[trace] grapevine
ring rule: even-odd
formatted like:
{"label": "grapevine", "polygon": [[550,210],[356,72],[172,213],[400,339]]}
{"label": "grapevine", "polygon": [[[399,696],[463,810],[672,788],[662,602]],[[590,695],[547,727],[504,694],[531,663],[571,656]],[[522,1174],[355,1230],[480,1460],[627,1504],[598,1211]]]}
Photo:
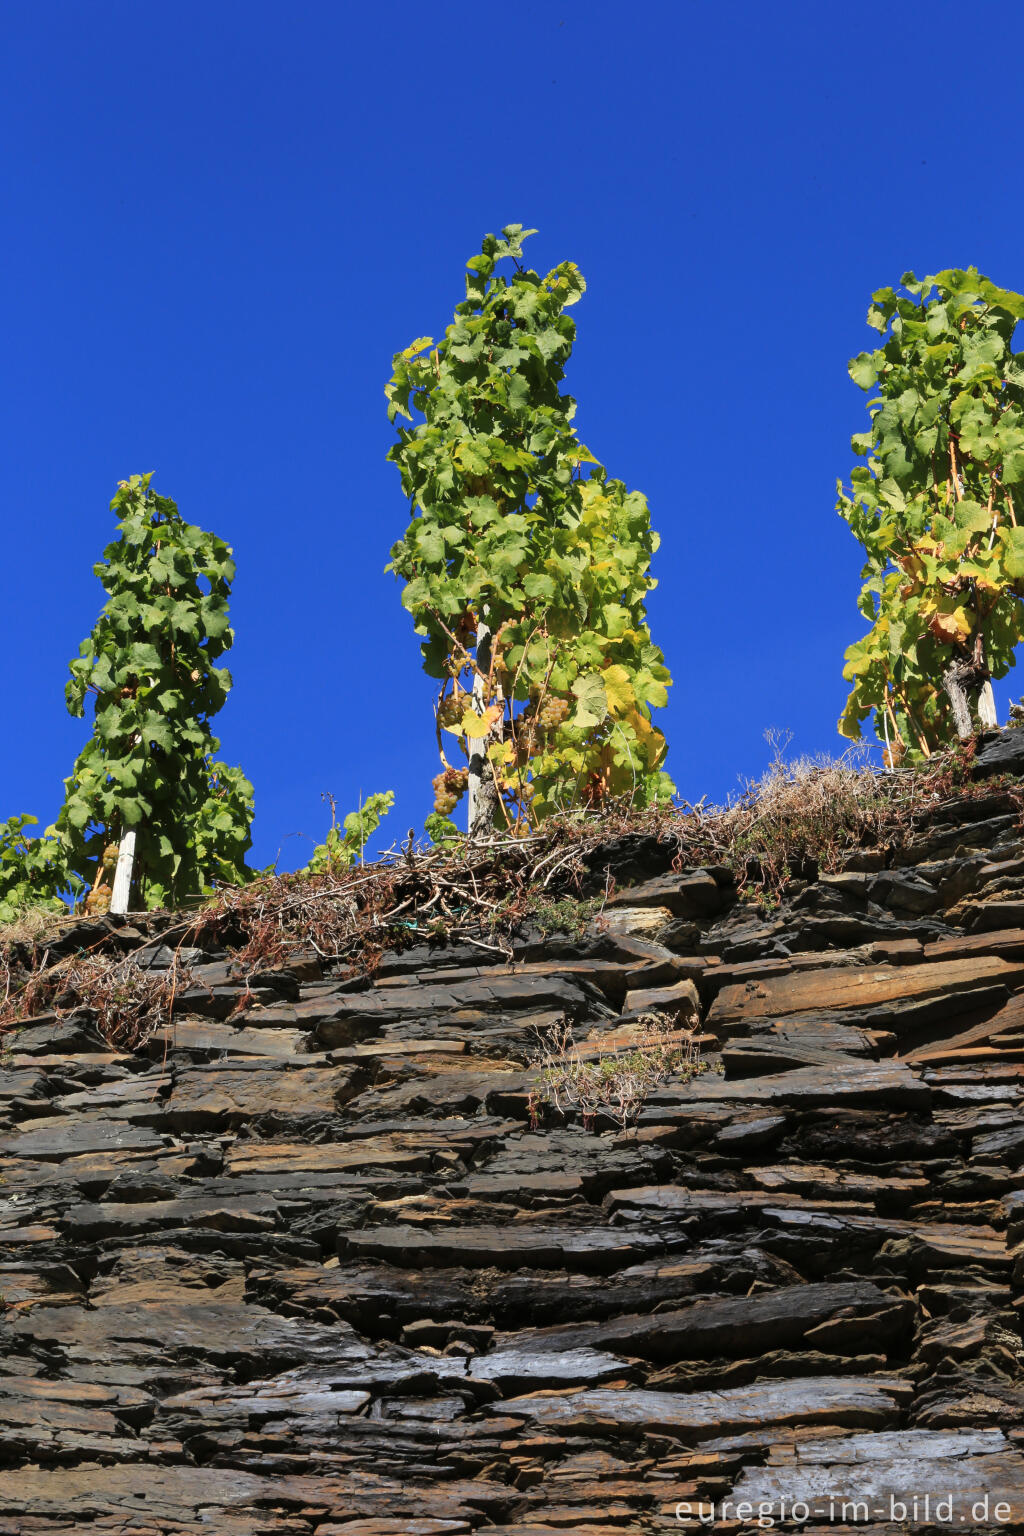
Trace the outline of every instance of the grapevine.
{"label": "grapevine", "polygon": [[118,514],[118,535],[94,570],[109,595],[91,635],[82,643],[65,692],[70,713],[82,717],[90,698],[94,706],[94,728],[67,781],[65,803],[47,837],[58,841],[72,873],[89,887],[91,911],[108,903],[117,852],[128,832],[134,832],[134,897],[149,906],[172,904],[210,889],[214,882],[236,882],[246,878],[245,854],[251,844],[252,788],[240,770],[215,760],[220,743],[211,735],[210,718],[223,706],[232,682],[228,670],[215,664],[233,642],[227,611],[234,564],[229,547],[219,538],[183,521],[174,502],[150,490],[150,475],[122,480],[110,507]]}
{"label": "grapevine", "polygon": [[[566,311],[585,291],[577,266],[565,261],[543,277],[521,265],[522,242],[530,232],[511,224],[467,263],[466,296],[440,343],[421,337],[396,357],[387,394],[390,420],[407,418],[389,455],[397,465],[414,514],[403,538],[393,547],[390,567],[405,583],[403,600],[421,635],[424,668],[439,684],[435,721],[443,771],[435,781],[434,825],[448,835],[451,811],[469,790],[471,835],[484,837],[499,827],[525,831],[559,808],[603,803],[627,793],[642,806],[668,798],[673,786],[662,769],[667,743],[651,722],[651,709],[666,704],[670,675],[648,629],[644,598],[656,583],[648,572],[657,543],[644,497],[609,476],[572,429],[575,401],[559,390],[576,331]],[[449,763],[441,733],[455,737],[467,766]],[[500,260],[514,264],[510,277],[495,274]]]}
{"label": "grapevine", "polygon": [[23,814],[11,817],[0,825],[0,925],[12,922],[26,909],[64,913],[67,909],[60,895],[62,891],[81,891],[81,885],[68,868],[64,850],[53,834],[41,837],[30,834],[26,828],[37,825],[37,817]]}
{"label": "grapevine", "polygon": [[349,813],[344,817],[339,829],[334,798],[330,794],[323,796],[330,803],[332,822],[324,843],[316,846],[307,869],[308,873],[319,874],[324,873],[337,874],[363,860],[365,845],[394,804],[394,791],[370,794],[357,811]]}
{"label": "grapevine", "polygon": [[853,686],[838,729],[856,739],[869,715],[890,763],[927,757],[946,742],[996,722],[990,679],[1005,676],[1024,633],[1024,366],[1010,346],[1015,326],[1024,315],[1024,296],[997,287],[973,269],[945,271],[921,281],[905,273],[901,291],[886,287],[874,294],[867,322],[885,337],[879,349],[861,354],[850,363],[851,378],[869,394],[870,429],[852,438],[852,448],[866,462],[853,469],[849,493],[839,484],[838,510],[867,552],[859,605],[871,628],[846,651],[845,677]]}

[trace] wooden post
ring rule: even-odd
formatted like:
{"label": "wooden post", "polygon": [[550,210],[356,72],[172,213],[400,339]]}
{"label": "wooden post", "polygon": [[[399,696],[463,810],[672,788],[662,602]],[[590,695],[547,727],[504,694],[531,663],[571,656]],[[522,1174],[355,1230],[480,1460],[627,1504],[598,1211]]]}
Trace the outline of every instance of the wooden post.
{"label": "wooden post", "polygon": [[129,828],[123,833],[120,842],[109,911],[113,914],[124,915],[128,912],[132,880],[136,841],[136,832],[134,828]]}
{"label": "wooden post", "polygon": [[[486,839],[492,835],[494,816],[497,806],[497,797],[491,767],[487,757],[487,748],[496,737],[492,731],[485,736],[468,742],[468,811],[467,830],[470,840]],[[482,716],[486,707],[486,679],[491,663],[491,631],[481,620],[477,625],[476,666],[472,694],[473,710]]]}
{"label": "wooden post", "polygon": [[944,673],[942,681],[951,705],[958,737],[962,740],[969,738],[973,733],[969,699],[966,690],[965,681],[972,676],[973,670],[969,665],[953,661]]}

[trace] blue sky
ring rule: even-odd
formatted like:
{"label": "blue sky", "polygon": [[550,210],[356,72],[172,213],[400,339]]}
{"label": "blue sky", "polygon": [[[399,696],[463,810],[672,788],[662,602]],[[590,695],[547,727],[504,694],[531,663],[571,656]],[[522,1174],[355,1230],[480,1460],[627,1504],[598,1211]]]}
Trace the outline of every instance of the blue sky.
{"label": "blue sky", "polygon": [[[482,235],[513,220],[534,227],[533,265],[575,259],[588,281],[569,378],[581,434],[612,474],[646,493],[661,540],[650,624],[676,679],[662,725],[681,794],[719,800],[767,764],[766,728],[792,732],[792,751],[839,750],[842,651],[864,628],[855,607],[860,550],[834,512],[834,479],[850,470],[849,434],[865,427],[863,397],[846,376],[846,361],[872,339],[863,320],[871,291],[903,273],[974,263],[1001,285],[1024,289],[1018,87],[1012,62],[1024,42],[1024,12],[1005,4],[753,4],[521,0],[516,6],[286,4],[6,1],[0,79],[4,253],[0,490],[3,519],[7,747],[0,761],[0,817],[27,810],[50,821],[86,727],[63,712],[65,670],[103,601],[92,567],[113,532],[108,503],[118,479],[147,469],[188,518],[225,536],[236,549],[234,692],[217,722],[226,759],[240,763],[256,786],[255,860],[295,866],[325,829],[324,789],[346,810],[372,789],[398,792],[389,832],[422,824],[437,769],[429,688],[396,581],[382,570],[409,514],[392,464],[383,390],[395,350],[446,325]],[[1013,675],[996,691],[1002,710],[1024,687]]]}

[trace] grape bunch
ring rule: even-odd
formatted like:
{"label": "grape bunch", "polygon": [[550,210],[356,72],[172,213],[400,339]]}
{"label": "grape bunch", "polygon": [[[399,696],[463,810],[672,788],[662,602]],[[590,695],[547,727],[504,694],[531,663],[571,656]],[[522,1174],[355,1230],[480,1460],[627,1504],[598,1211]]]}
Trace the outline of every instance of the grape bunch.
{"label": "grape bunch", "polygon": [[457,692],[443,698],[438,706],[437,714],[438,720],[442,727],[449,728],[458,727],[462,720],[465,708],[465,697]]}
{"label": "grape bunch", "polygon": [[434,791],[434,809],[439,815],[447,816],[451,814],[468,785],[468,769],[448,768],[431,780]]}
{"label": "grape bunch", "polygon": [[543,730],[552,731],[558,728],[568,717],[570,711],[568,702],[560,697],[548,695],[540,704],[537,713],[537,723]]}

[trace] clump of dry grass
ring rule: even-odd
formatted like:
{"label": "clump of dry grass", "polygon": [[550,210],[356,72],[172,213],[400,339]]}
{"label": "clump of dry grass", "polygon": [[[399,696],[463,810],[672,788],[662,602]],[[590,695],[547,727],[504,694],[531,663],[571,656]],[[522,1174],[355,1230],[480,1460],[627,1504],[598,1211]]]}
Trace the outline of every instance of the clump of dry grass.
{"label": "clump of dry grass", "polygon": [[531,1090],[529,1106],[532,1124],[539,1123],[541,1109],[548,1107],[559,1112],[578,1111],[585,1129],[592,1129],[601,1114],[611,1119],[623,1129],[635,1121],[650,1091],[671,1076],[685,1083],[708,1069],[694,1032],[673,1030],[672,1021],[656,1011],[639,1016],[640,1033],[635,1043],[617,1051],[585,1046],[576,1041],[571,1023],[565,1019],[544,1032],[531,1065],[538,1073],[537,1085]]}
{"label": "clump of dry grass", "polygon": [[167,970],[147,971],[131,956],[116,958],[101,952],[75,954],[48,965],[48,955],[44,953],[40,964],[21,977],[18,988],[11,988],[15,972],[7,959],[3,961],[4,996],[0,997],[0,1032],[50,1009],[60,1019],[87,1009],[94,1017],[98,1034],[115,1050],[133,1050],[144,1044],[155,1031],[172,1020],[176,997],[195,982],[191,970],[174,961]]}
{"label": "clump of dry grass", "polygon": [[97,1030],[108,1045],[119,1050],[131,1050],[142,1046],[156,1030],[172,1022],[175,997],[193,982],[191,971],[174,963],[167,971],[144,970],[131,955],[113,963],[101,955],[73,959],[64,969],[60,978],[61,990],[54,1000],[54,1010],[60,1018],[84,1008],[94,1012]]}
{"label": "clump of dry grass", "polygon": [[938,756],[926,766],[890,772],[873,769],[866,747],[853,746],[837,759],[826,754],[786,761],[783,756],[789,737],[773,730],[765,733],[774,757],[762,777],[747,783],[737,798],[720,807],[691,807],[687,823],[681,829],[681,864],[720,863],[732,871],[741,895],[769,906],[776,903],[792,879],[836,871],[850,852],[861,848],[894,849],[904,846],[927,813],[954,793],[965,795],[991,793],[992,783],[972,784],[967,774],[971,746]]}
{"label": "clump of dry grass", "polygon": [[41,906],[28,906],[20,909],[12,920],[0,925],[0,952],[5,952],[18,945],[36,945],[59,933],[60,929],[80,920],[70,913],[56,913],[52,908]]}
{"label": "clump of dry grass", "polygon": [[728,862],[748,894],[777,896],[795,874],[835,870],[850,848],[876,844],[885,837],[897,841],[906,831],[917,804],[912,779],[871,771],[864,750],[853,747],[840,757],[801,757],[786,763],[781,754],[785,744],[770,733],[769,740],[775,751],[773,761],[760,779],[747,784],[739,800],[719,812],[719,833],[728,845]]}
{"label": "clump of dry grass", "polygon": [[529,838],[500,837],[486,843],[390,849],[376,864],[316,873],[266,877],[244,887],[226,889],[189,924],[189,939],[201,944],[206,938],[230,942],[243,972],[283,965],[295,951],[312,949],[322,961],[337,968],[355,965],[372,970],[383,951],[419,942],[468,942],[483,950],[506,954],[503,937],[528,917],[551,930],[563,923],[582,929],[593,906],[580,901],[587,849],[599,841],[600,821],[591,826],[555,823]]}

